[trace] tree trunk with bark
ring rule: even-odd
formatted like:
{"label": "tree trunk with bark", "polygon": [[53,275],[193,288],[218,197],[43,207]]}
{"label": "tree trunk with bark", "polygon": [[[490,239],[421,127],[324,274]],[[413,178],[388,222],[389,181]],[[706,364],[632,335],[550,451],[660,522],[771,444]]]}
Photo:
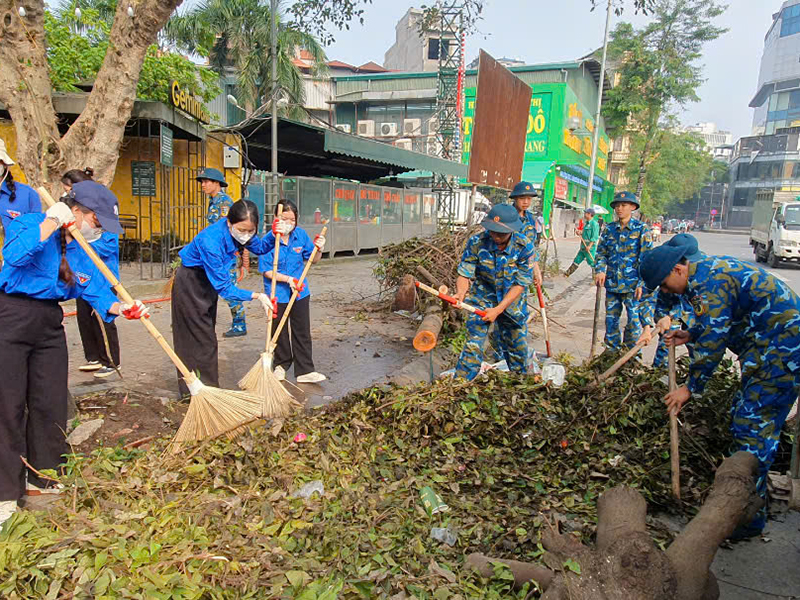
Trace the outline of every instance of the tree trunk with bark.
{"label": "tree trunk with bark", "polygon": [[[62,137],[52,98],[52,88],[48,70],[44,24],[44,0],[0,0],[0,96],[0,100],[6,107],[15,126],[18,150],[15,158],[32,186],[46,185],[55,195],[60,194],[60,177],[68,169],[92,167],[98,181],[109,185],[112,181],[127,123],[131,116],[141,69],[148,47],[155,43],[157,34],[182,0],[138,0],[118,3],[107,52],[83,111]],[[133,17],[129,16],[129,7],[134,10]],[[19,7],[24,8],[24,16],[20,14]]]}
{"label": "tree trunk with bark", "polygon": [[[761,503],[755,492],[754,476],[757,466],[757,459],[749,453],[739,452],[724,461],[717,471],[714,484],[705,503],[699,512],[664,553],[656,547],[646,530],[646,502],[637,491],[620,486],[606,491],[598,501],[598,523],[596,548],[588,548],[571,535],[561,535],[554,529],[543,535],[542,543],[547,552],[543,561],[552,568],[540,565],[489,558],[479,554],[470,555],[466,563],[488,577],[492,572],[491,562],[504,562],[513,572],[517,588],[534,579],[544,591],[543,600],[715,600],[720,597],[717,581],[709,569],[719,544],[727,538],[740,523],[746,523],[753,518]],[[580,566],[571,570],[564,565],[574,563]]]}

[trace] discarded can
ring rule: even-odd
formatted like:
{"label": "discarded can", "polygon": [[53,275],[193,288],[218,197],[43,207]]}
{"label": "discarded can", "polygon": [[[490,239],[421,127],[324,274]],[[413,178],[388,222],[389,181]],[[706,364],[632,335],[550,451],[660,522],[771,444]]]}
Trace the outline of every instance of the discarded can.
{"label": "discarded can", "polygon": [[437,493],[429,486],[425,486],[420,491],[420,498],[424,508],[429,516],[432,516],[438,513],[449,511],[449,507]]}

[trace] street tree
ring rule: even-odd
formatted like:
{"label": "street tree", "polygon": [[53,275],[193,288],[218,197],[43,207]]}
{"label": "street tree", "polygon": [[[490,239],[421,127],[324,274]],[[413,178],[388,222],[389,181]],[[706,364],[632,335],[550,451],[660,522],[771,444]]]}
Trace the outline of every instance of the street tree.
{"label": "street tree", "polygon": [[[236,74],[238,98],[249,112],[262,105],[272,95],[271,68],[271,24],[270,3],[266,0],[206,0],[182,14],[176,15],[168,21],[164,31],[166,39],[181,50],[207,57],[213,70],[222,76],[228,70]],[[278,87],[289,95],[289,108],[285,114],[299,118],[305,98],[301,69],[294,62],[296,52],[303,49],[311,56],[312,74],[321,74],[327,69],[325,52],[315,37],[299,29],[297,23],[277,14],[277,37]]]}
{"label": "street tree", "polygon": [[635,155],[639,165],[634,174],[636,196],[641,197],[645,187],[649,165],[658,153],[666,131],[665,122],[674,111],[698,100],[697,89],[703,83],[702,68],[699,63],[704,45],[728,31],[715,23],[726,7],[713,0],[654,0],[651,10],[652,21],[637,30],[629,23],[621,23],[614,30],[609,51],[611,59],[617,66],[618,83],[609,93],[603,108],[603,114],[609,127],[619,132],[627,132],[640,136],[643,142]]}
{"label": "street tree", "polygon": [[[649,217],[655,217],[665,213],[670,205],[692,197],[713,178],[714,161],[712,155],[705,151],[703,140],[696,134],[677,132],[673,129],[663,129],[658,132],[659,141],[658,148],[651,155],[648,165],[648,174],[645,185],[639,195],[643,214]],[[646,142],[644,133],[634,132],[630,135],[631,149],[629,159],[626,165],[626,175],[629,181],[636,181],[640,166],[640,157]]]}

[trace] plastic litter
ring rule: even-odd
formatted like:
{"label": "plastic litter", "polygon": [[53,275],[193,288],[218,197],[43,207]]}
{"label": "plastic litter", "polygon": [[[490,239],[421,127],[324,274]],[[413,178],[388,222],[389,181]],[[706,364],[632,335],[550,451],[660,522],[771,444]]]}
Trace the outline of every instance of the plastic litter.
{"label": "plastic litter", "polygon": [[548,359],[543,363],[542,370],[542,378],[545,382],[550,381],[555,387],[559,387],[564,384],[566,372],[565,366],[552,359]]}
{"label": "plastic litter", "polygon": [[430,530],[430,537],[433,539],[453,547],[457,542],[457,534],[448,528],[443,528],[435,527]]}
{"label": "plastic litter", "polygon": [[298,498],[308,499],[315,493],[319,493],[320,496],[323,496],[325,492],[323,482],[320,480],[316,480],[306,484],[294,492],[291,497]]}

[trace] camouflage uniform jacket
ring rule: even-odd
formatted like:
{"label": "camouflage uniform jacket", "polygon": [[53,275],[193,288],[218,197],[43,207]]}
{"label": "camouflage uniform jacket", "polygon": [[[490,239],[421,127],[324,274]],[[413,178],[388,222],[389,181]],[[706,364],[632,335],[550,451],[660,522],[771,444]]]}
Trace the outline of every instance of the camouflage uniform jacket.
{"label": "camouflage uniform jacket", "polygon": [[212,225],[221,219],[227,217],[229,210],[233,203],[233,201],[225,192],[221,191],[210,199],[206,217],[209,225]]}
{"label": "camouflage uniform jacket", "polygon": [[487,231],[473,236],[468,240],[458,268],[458,275],[473,280],[469,296],[469,302],[485,309],[497,306],[514,286],[521,286],[524,290],[522,295],[504,311],[504,315],[519,324],[524,324],[527,320],[527,310],[526,291],[532,283],[532,270],[530,262],[534,252],[530,239],[520,232],[513,233],[506,248],[501,252]]}
{"label": "camouflage uniform jacket", "polygon": [[521,218],[524,227],[521,229],[520,233],[526,236],[531,244],[533,249],[533,260],[539,261],[538,242],[539,233],[537,229],[537,218],[531,211],[526,210]]}
{"label": "camouflage uniform jacket", "polygon": [[631,293],[644,285],[638,274],[639,262],[641,255],[652,247],[652,236],[644,223],[632,218],[624,228],[618,222],[610,223],[606,228],[600,240],[596,256],[595,269],[597,273],[606,273],[605,287],[608,292],[617,293]]}
{"label": "camouflage uniform jacket", "polygon": [[689,264],[689,281],[683,296],[694,310],[695,322],[689,329],[694,345],[694,359],[690,369],[688,388],[693,393],[701,393],[706,383],[723,357],[727,348],[739,356],[743,381],[758,374],[759,379],[770,381],[787,375],[800,373],[800,299],[788,286],[766,271],[734,258],[711,256]]}

